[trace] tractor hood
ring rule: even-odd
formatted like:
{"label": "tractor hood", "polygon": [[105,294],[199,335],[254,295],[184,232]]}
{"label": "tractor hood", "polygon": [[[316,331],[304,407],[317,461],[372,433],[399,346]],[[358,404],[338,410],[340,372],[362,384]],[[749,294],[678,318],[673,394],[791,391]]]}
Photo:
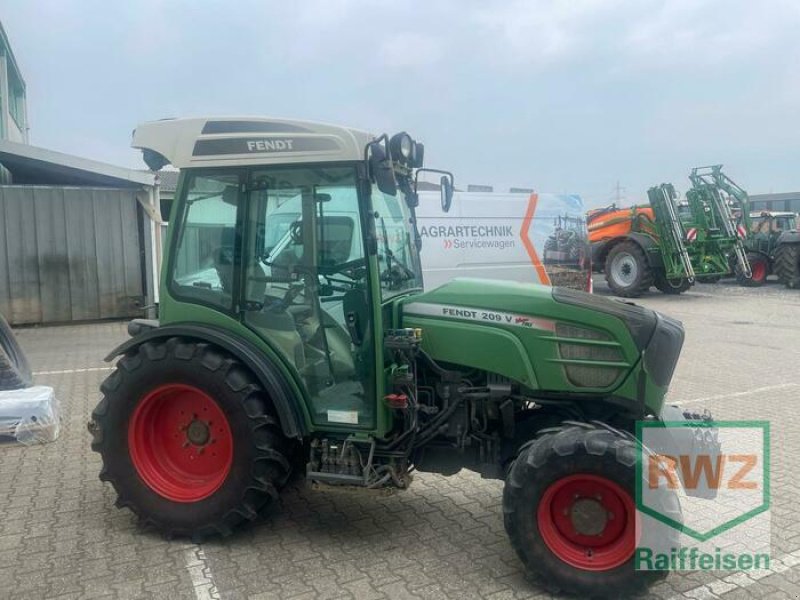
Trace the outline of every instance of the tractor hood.
{"label": "tractor hood", "polygon": [[680,323],[646,308],[569,289],[494,280],[456,279],[436,289],[405,299],[402,305],[402,326],[423,328],[423,348],[436,360],[485,370],[511,379],[530,389],[553,395],[601,395],[646,408],[643,412],[658,415],[680,353],[684,332]]}

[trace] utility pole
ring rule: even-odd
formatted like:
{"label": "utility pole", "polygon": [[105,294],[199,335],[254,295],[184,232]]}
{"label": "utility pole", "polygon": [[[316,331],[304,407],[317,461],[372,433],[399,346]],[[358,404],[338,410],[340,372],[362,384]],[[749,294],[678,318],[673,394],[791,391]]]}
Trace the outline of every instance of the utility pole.
{"label": "utility pole", "polygon": [[623,193],[625,190],[625,188],[621,186],[619,180],[617,180],[614,190],[614,202],[618,207],[620,202],[623,198]]}

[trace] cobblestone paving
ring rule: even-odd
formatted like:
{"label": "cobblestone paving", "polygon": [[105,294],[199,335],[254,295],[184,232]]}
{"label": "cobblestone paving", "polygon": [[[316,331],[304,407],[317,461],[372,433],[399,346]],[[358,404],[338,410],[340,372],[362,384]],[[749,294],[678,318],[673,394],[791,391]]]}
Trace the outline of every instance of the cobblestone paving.
{"label": "cobblestone paving", "polygon": [[[503,531],[500,501],[502,485],[465,472],[451,478],[419,473],[411,489],[403,492],[361,492],[294,485],[282,497],[280,505],[256,525],[228,539],[198,546],[183,540],[166,541],[154,533],[139,531],[130,512],[115,509],[112,489],[98,481],[99,457],[90,451],[85,424],[98,398],[98,385],[106,374],[103,354],[127,336],[122,322],[73,326],[23,329],[18,333],[40,383],[54,386],[63,406],[63,430],[58,442],[38,447],[0,446],[0,598],[164,598],[169,600],[218,598],[391,599],[550,598],[542,585],[525,577]],[[716,285],[699,285],[681,298],[652,293],[639,302],[683,320],[688,338],[669,398],[695,408],[709,407],[719,419],[759,418],[771,420],[773,430],[772,523],[773,562],[770,573],[674,573],[651,591],[652,598],[800,598],[800,518],[796,515],[800,488],[793,476],[800,463],[800,292],[771,285],[754,291],[723,282]],[[597,293],[608,293],[598,281]]]}

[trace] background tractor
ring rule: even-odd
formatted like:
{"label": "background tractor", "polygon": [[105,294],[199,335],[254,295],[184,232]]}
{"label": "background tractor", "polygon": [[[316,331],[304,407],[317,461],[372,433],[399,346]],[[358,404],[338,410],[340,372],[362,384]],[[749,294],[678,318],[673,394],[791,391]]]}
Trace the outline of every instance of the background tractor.
{"label": "background tractor", "polygon": [[717,183],[721,175],[720,166],[694,168],[689,177],[692,184],[684,202],[680,202],[672,184],[664,184],[648,189],[648,204],[624,209],[611,207],[587,214],[594,269],[604,271],[609,286],[615,294],[625,297],[638,297],[652,286],[667,294],[679,294],[689,289],[696,280],[713,281],[731,272],[730,257],[734,257],[738,269],[749,278],[751,273],[743,241],[747,231],[738,227],[730,206]]}
{"label": "background tractor", "polygon": [[[202,538],[230,533],[273,503],[293,472],[315,482],[371,488],[409,486],[414,470],[452,474],[464,467],[504,481],[503,514],[512,545],[524,563],[551,585],[586,596],[630,594],[666,575],[659,571],[635,571],[636,421],[685,420],[680,410],[663,404],[685,337],[680,323],[645,308],[567,289],[489,280],[457,279],[423,292],[415,214],[417,176],[424,171],[422,145],[403,132],[392,137],[315,123],[269,119],[169,119],[138,126],[132,140],[152,169],[171,164],[181,171],[167,239],[160,291],[159,320],[131,323],[132,338],[109,354],[117,367],[102,385],[103,397],[89,421],[93,448],[103,456],[101,479],[114,485],[120,507],[128,507],[146,523],[168,534]],[[674,453],[696,443],[691,426],[677,429],[671,448],[644,450]],[[657,491],[671,519],[681,518],[674,491]],[[453,175],[435,170],[441,177],[443,210],[450,208]]]}
{"label": "background tractor", "polygon": [[[735,273],[740,284],[749,287],[756,287],[764,284],[768,276],[775,273],[781,282],[788,282],[792,276],[785,277],[784,271],[792,271],[784,267],[782,271],[778,266],[779,257],[785,255],[789,260],[783,259],[789,267],[792,263],[791,254],[791,244],[786,241],[791,237],[791,233],[797,229],[797,217],[795,213],[771,211],[763,211],[755,213],[749,213],[749,219],[744,219],[748,232],[745,246],[748,252],[747,256],[751,266],[752,276],[748,279],[736,268]],[[780,255],[777,250],[782,247],[788,249],[782,251]],[[782,235],[787,232],[786,236]]]}
{"label": "background tractor", "polygon": [[580,263],[587,258],[583,255],[586,243],[585,230],[585,221],[581,218],[568,215],[559,215],[554,221],[554,233],[548,237],[544,244],[543,263],[548,265],[566,263],[571,264]]}

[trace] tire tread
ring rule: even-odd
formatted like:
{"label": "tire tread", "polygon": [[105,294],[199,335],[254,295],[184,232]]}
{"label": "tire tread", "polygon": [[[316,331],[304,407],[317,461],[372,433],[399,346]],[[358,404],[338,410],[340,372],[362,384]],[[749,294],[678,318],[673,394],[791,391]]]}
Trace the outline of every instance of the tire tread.
{"label": "tire tread", "polygon": [[[147,342],[122,357],[117,363],[117,367],[101,385],[102,398],[92,413],[91,432],[93,436],[92,449],[101,454],[103,466],[100,472],[100,479],[111,483],[117,493],[116,507],[129,509],[138,516],[143,527],[153,527],[168,537],[188,537],[199,541],[216,536],[228,536],[240,525],[254,520],[259,512],[278,499],[278,490],[290,477],[292,464],[292,444],[283,434],[271,402],[250,372],[233,357],[208,344],[174,337],[164,341]],[[117,397],[127,384],[135,379],[148,362],[159,362],[169,358],[184,361],[192,361],[221,380],[243,408],[242,413],[249,423],[255,452],[250,468],[250,482],[245,486],[237,503],[216,521],[194,528],[178,527],[157,515],[142,516],[142,511],[133,499],[126,496],[125,487],[119,483],[124,474],[115,472],[114,461],[104,440],[118,432],[105,431],[111,428],[108,422],[111,403],[122,400]]]}

